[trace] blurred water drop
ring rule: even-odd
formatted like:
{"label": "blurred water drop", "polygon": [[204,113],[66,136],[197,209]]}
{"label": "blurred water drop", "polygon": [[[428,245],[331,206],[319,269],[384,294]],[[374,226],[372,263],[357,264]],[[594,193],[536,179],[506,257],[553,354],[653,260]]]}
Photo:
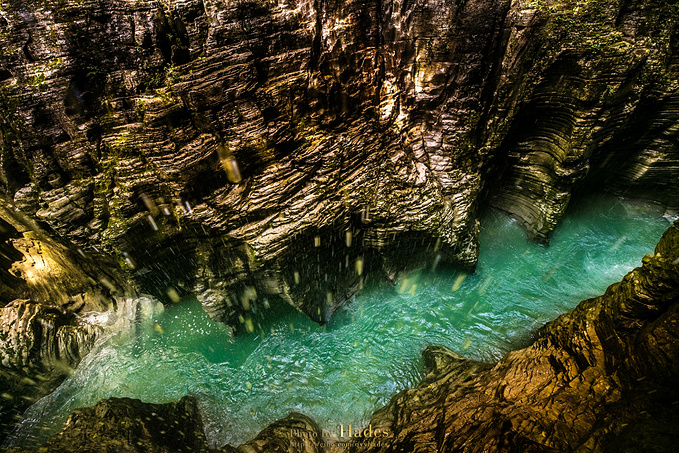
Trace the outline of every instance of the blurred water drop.
{"label": "blurred water drop", "polygon": [[362,257],[360,257],[356,259],[355,264],[355,270],[357,275],[362,275],[364,267],[364,262]]}
{"label": "blurred water drop", "polygon": [[348,231],[347,229],[345,237],[347,247],[351,247],[352,243],[352,233],[349,229]]}
{"label": "blurred water drop", "polygon": [[103,285],[112,292],[116,292],[117,290],[115,286],[106,278],[102,278],[99,280],[102,285]]}
{"label": "blurred water drop", "polygon": [[295,284],[299,284],[300,282],[300,275],[298,271],[294,271],[294,282]]}
{"label": "blurred water drop", "polygon": [[246,329],[249,333],[253,333],[254,332],[254,328],[253,321],[249,318],[248,317],[245,321],[245,325]]}
{"label": "blurred water drop", "polygon": [[158,231],[158,227],[155,221],[151,215],[148,215],[147,218],[148,221],[154,231]]}
{"label": "blurred water drop", "polygon": [[617,250],[626,240],[627,238],[627,236],[623,235],[611,248],[610,250],[613,251]]}
{"label": "blurred water drop", "polygon": [[480,286],[478,290],[478,294],[481,295],[485,294],[488,288],[492,282],[494,277],[490,275],[484,279]]}
{"label": "blurred water drop", "polygon": [[320,247],[321,243],[321,239],[320,236],[316,235],[314,238],[314,246],[316,247]]}
{"label": "blurred water drop", "polygon": [[224,161],[224,167],[227,174],[227,178],[230,182],[234,183],[238,183],[242,180],[239,169],[237,161],[233,158]]}
{"label": "blurred water drop", "polygon": [[174,303],[178,303],[181,299],[178,293],[175,288],[170,287],[166,292],[166,293],[170,300]]}
{"label": "blurred water drop", "polygon": [[140,196],[140,197],[146,208],[152,216],[156,217],[159,213],[159,210],[155,203],[153,199],[148,196],[144,193],[143,192]]}
{"label": "blurred water drop", "polygon": [[452,289],[453,292],[458,291],[462,285],[467,275],[465,274],[461,274],[456,277],[456,278],[453,284]]}
{"label": "blurred water drop", "polygon": [[435,271],[441,259],[441,254],[437,254],[432,265],[431,270],[433,272]]}
{"label": "blurred water drop", "polygon": [[220,145],[218,148],[218,152],[219,156],[222,166],[226,173],[228,181],[232,183],[239,183],[242,179],[239,168],[238,163],[232,153],[228,150],[226,146]]}

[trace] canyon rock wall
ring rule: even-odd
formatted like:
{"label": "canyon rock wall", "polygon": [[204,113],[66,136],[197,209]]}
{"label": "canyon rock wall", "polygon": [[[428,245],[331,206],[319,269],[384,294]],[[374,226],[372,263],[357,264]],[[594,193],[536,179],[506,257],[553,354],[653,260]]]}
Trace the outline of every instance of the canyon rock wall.
{"label": "canyon rock wall", "polygon": [[193,0],[178,1],[48,0],[39,3],[11,0],[0,12],[1,188],[11,204],[85,251],[103,250],[116,256],[145,291],[170,301],[195,292],[211,316],[242,329],[252,329],[271,303],[288,302],[319,322],[327,320],[336,307],[362,286],[367,274],[393,279],[401,270],[450,264],[474,267],[478,251],[478,210],[490,203],[517,216],[537,239],[546,240],[562,215],[574,190],[593,187],[655,200],[675,210],[679,196],[677,132],[677,9],[661,0],[608,1],[406,0],[393,2],[310,0],[251,1]]}
{"label": "canyon rock wall", "polygon": [[14,424],[21,419],[21,414],[37,399],[51,392],[64,378],[72,373],[80,361],[93,346],[101,331],[98,327],[80,321],[72,314],[59,307],[17,299],[0,309],[0,387],[2,391],[0,403],[0,437],[4,438]]}
{"label": "canyon rock wall", "polygon": [[51,392],[65,376],[69,375],[93,345],[101,329],[84,321],[82,314],[104,311],[117,305],[116,297],[136,293],[116,262],[108,255],[91,251],[86,252],[59,238],[45,225],[40,225],[22,213],[11,208],[0,195],[0,386],[2,390],[0,400],[0,437],[4,438],[15,422],[21,418],[20,414],[37,399]]}

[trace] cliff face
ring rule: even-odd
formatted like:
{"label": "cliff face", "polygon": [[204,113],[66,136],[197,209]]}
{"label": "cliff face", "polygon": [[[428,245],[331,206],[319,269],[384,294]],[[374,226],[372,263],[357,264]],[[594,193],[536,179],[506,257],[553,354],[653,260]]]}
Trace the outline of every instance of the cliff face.
{"label": "cliff face", "polygon": [[485,200],[519,217],[537,238],[545,239],[561,217],[573,190],[591,183],[609,190],[649,198],[677,209],[677,24],[675,8],[661,1],[515,2],[500,0],[367,2],[289,1],[64,1],[23,2],[12,0],[0,12],[1,190],[20,210],[86,250],[102,249],[117,255],[145,291],[170,299],[195,291],[211,316],[237,326],[264,311],[266,298],[286,301],[318,321],[325,321],[339,304],[360,287],[367,272],[393,277],[404,268],[450,263],[474,266],[477,254],[477,211]]}

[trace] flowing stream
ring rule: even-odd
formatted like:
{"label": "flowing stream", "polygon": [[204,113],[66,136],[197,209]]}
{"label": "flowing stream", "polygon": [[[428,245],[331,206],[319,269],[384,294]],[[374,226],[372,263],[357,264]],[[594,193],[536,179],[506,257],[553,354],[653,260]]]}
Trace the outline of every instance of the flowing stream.
{"label": "flowing stream", "polygon": [[210,446],[237,445],[253,437],[268,424],[295,410],[313,417],[323,428],[334,431],[338,424],[364,426],[372,412],[400,390],[416,385],[422,376],[421,351],[429,344],[441,344],[471,359],[493,362],[512,349],[526,345],[537,328],[586,299],[600,294],[639,263],[644,254],[650,253],[669,223],[656,208],[640,204],[628,204],[611,197],[597,197],[570,210],[547,247],[529,242],[517,222],[498,212],[491,212],[482,219],[481,250],[476,273],[413,271],[394,286],[380,285],[368,287],[336,314],[329,326],[318,326],[291,308],[272,307],[268,323],[257,327],[253,334],[233,338],[222,324],[210,321],[195,299],[165,307],[148,299],[141,299],[132,307],[119,307],[118,312],[100,316],[108,319],[107,334],[67,380],[54,392],[35,403],[24,415],[24,421],[8,440],[11,445],[38,445],[60,430],[69,413],[77,407],[90,406],[103,398],[128,396],[155,403],[174,401],[187,394],[198,398]]}

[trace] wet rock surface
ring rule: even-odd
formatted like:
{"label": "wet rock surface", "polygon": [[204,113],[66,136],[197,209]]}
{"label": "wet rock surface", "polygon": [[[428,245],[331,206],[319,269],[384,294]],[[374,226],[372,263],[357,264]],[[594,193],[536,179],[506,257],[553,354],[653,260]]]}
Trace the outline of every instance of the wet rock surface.
{"label": "wet rock surface", "polygon": [[[121,451],[169,453],[182,452],[229,453],[267,453],[271,452],[304,453],[316,453],[324,450],[317,447],[321,432],[315,422],[305,415],[293,412],[286,417],[273,423],[260,432],[255,438],[236,448],[227,445],[214,449],[209,447],[203,431],[203,424],[195,398],[186,396],[178,402],[162,404],[151,404],[128,398],[111,398],[100,401],[93,407],[78,409],[69,416],[62,431],[36,450],[42,452],[96,451],[107,452],[117,452]],[[14,447],[4,450],[10,453],[37,451]]]}
{"label": "wet rock surface", "polygon": [[[202,423],[195,400],[188,396],[175,403],[159,404],[142,403],[138,400],[126,398],[112,398],[101,401],[93,407],[80,409],[73,412],[67,421],[63,430],[38,450],[48,452],[94,451],[101,452],[144,452],[163,453],[186,452],[213,452],[208,448],[202,429]],[[26,450],[17,447],[6,450],[15,453],[34,450]],[[223,449],[225,453],[233,452],[235,450]]]}
{"label": "wet rock surface", "polygon": [[236,448],[237,453],[264,453],[268,452],[309,453],[316,453],[326,451],[319,444],[323,442],[321,429],[317,426],[315,422],[308,417],[300,413],[292,412],[286,417],[273,423],[260,432],[255,438]]}
{"label": "wet rock surface", "polygon": [[0,380],[2,391],[0,409],[0,434],[4,437],[15,422],[21,419],[20,414],[36,400],[52,391],[65,377],[69,375],[94,344],[101,330],[97,327],[77,320],[73,315],[56,306],[50,306],[26,300],[16,300],[0,309]]}
{"label": "wet rock surface", "polygon": [[0,197],[0,386],[2,393],[0,400],[0,437],[4,438],[24,410],[37,399],[51,392],[73,370],[94,344],[101,329],[81,320],[84,313],[106,310],[116,305],[115,296],[135,292],[121,268],[110,256],[94,252],[85,252],[59,237],[45,225],[41,226],[10,206],[4,198]]}
{"label": "wet rock surface", "polygon": [[601,2],[474,0],[455,2],[431,0],[417,2],[243,1],[99,2],[9,2],[0,20],[2,127],[1,185],[6,196],[22,211],[87,250],[103,249],[116,255],[133,273],[144,291],[169,300],[194,291],[212,317],[242,329],[260,317],[271,300],[288,302],[319,322],[327,320],[338,305],[360,288],[367,273],[393,279],[401,270],[435,264],[474,267],[478,250],[477,212],[488,202],[518,216],[537,239],[545,240],[564,212],[573,190],[593,184],[598,188],[658,201],[676,209],[678,152],[676,143],[677,17],[675,6],[652,0]]}

